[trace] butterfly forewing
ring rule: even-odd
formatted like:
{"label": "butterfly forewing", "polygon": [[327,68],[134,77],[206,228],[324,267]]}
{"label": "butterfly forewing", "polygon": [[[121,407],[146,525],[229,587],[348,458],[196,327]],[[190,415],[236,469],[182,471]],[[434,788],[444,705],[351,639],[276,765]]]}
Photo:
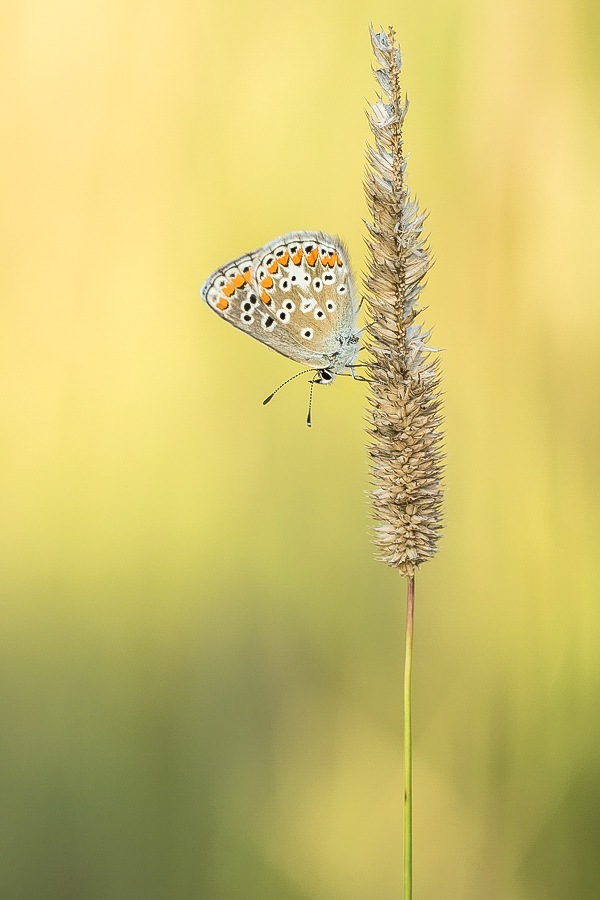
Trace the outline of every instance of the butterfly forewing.
{"label": "butterfly forewing", "polygon": [[213,273],[202,288],[202,297],[219,315],[240,329],[286,356],[313,368],[332,368],[337,372],[355,360],[358,343],[356,335],[356,301],[346,248],[339,239],[320,232],[292,232],[271,242],[256,252],[242,256]]}

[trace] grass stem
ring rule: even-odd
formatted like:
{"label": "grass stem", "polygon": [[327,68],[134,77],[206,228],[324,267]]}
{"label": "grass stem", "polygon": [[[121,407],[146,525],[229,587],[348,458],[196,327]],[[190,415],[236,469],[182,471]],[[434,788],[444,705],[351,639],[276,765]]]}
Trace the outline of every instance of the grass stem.
{"label": "grass stem", "polygon": [[404,835],[403,839],[404,847],[404,900],[412,900],[412,741],[411,700],[412,665],[414,618],[414,574],[408,578],[406,639],[405,648],[404,693]]}

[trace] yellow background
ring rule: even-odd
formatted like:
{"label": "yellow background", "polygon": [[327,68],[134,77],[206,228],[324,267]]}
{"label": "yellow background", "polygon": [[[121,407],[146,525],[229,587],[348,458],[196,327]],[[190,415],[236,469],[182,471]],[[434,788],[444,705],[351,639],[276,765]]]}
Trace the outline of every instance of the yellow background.
{"label": "yellow background", "polygon": [[421,900],[596,900],[600,881],[600,756],[599,449],[600,16],[596,0],[275,3],[105,0],[14,0],[1,7],[0,279],[1,479],[0,590],[0,895],[15,900],[389,900],[401,894],[401,686],[405,585],[371,555],[362,385],[343,379],[314,393],[314,428],[305,428],[307,385],[299,378],[264,409],[261,400],[298,367],[219,321],[199,300],[199,287],[214,267],[291,229],[340,232],[348,242],[357,274],[363,269],[365,105],[375,94],[367,23],[395,24],[404,52],[403,81],[412,102],[405,132],[410,184],[427,208],[435,262],[423,300],[443,356],[448,458],[447,526],[440,553],[418,576],[414,676],[415,794],[415,897]]}

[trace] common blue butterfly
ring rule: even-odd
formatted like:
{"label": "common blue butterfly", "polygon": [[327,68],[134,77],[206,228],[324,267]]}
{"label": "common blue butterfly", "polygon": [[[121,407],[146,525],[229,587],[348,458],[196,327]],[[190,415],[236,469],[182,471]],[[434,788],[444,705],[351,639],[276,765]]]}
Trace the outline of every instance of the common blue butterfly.
{"label": "common blue butterfly", "polygon": [[201,297],[221,318],[285,356],[314,370],[313,383],[328,384],[348,367],[352,372],[358,356],[360,336],[356,321],[358,309],[355,290],[346,247],[339,238],[317,231],[295,231],[277,238],[255,251],[241,256],[213,272],[201,288]]}

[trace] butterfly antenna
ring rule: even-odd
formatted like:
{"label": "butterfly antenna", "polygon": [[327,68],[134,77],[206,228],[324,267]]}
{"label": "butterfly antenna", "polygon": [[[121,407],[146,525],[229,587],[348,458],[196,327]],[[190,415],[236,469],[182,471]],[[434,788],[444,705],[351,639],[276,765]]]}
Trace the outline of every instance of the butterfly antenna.
{"label": "butterfly antenna", "polygon": [[309,404],[307,420],[307,426],[311,427],[312,423],[311,414],[314,383],[318,373],[316,373],[313,377],[310,382],[310,387]]}
{"label": "butterfly antenna", "polygon": [[286,385],[294,379],[303,375],[315,371],[312,369],[308,369],[297,373],[293,376],[289,378],[281,384],[263,401],[263,406],[270,402],[274,395]]}

